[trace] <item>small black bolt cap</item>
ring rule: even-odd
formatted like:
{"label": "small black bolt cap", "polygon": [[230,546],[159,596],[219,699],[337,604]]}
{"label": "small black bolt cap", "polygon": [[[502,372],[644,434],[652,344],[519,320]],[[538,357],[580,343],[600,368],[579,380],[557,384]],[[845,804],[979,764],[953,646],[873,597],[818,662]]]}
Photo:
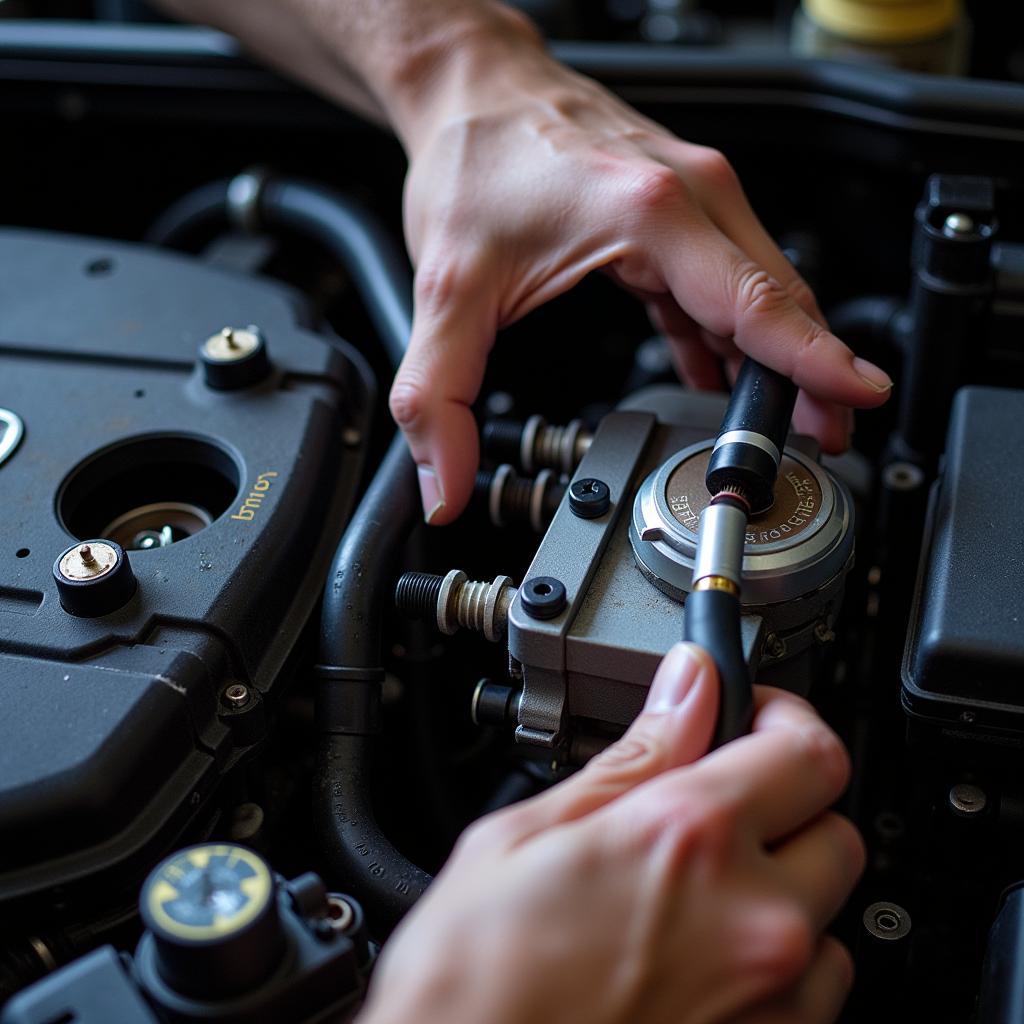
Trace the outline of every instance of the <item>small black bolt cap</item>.
{"label": "small black bolt cap", "polygon": [[212,389],[221,391],[240,390],[258,383],[268,376],[271,368],[265,340],[261,331],[253,325],[246,328],[227,328],[206,340],[199,348],[199,356],[206,385]]}
{"label": "small black bolt cap", "polygon": [[566,588],[562,582],[553,577],[539,576],[526,581],[519,592],[524,610],[533,618],[545,620],[556,617],[565,609],[567,602]]}
{"label": "small black bolt cap", "polygon": [[70,614],[80,617],[95,617],[109,614],[126,604],[137,590],[137,582],[124,549],[118,543],[104,539],[97,539],[76,543],[62,552],[53,565],[53,574],[57,587],[61,608]]}
{"label": "small black bolt cap", "polygon": [[578,517],[590,519],[599,517],[609,510],[610,504],[610,489],[604,481],[594,478],[582,478],[573,482],[569,489],[569,503],[571,511]]}

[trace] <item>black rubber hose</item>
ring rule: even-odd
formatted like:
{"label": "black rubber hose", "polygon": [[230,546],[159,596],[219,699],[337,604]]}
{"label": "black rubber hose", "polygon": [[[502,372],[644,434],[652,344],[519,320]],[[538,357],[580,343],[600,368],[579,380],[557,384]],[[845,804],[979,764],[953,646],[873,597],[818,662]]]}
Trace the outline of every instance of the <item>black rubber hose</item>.
{"label": "black rubber hose", "polygon": [[320,184],[296,180],[270,178],[262,188],[259,200],[259,213],[262,223],[270,229],[285,228],[316,239],[337,257],[351,277],[390,360],[396,367],[404,356],[411,330],[412,307],[409,263],[403,251],[374,216],[353,200]]}
{"label": "black rubber hose", "polygon": [[860,341],[885,349],[890,349],[899,343],[896,334],[896,319],[906,306],[906,300],[900,297],[871,295],[856,297],[834,305],[828,310],[827,317],[831,330],[839,337],[852,343]]}
{"label": "black rubber hose", "polygon": [[749,670],[743,652],[740,628],[740,600],[725,590],[700,590],[690,593],[685,602],[684,617],[684,639],[699,645],[709,653],[717,667],[720,679],[720,707],[712,747],[716,749],[731,740],[749,732],[753,717],[753,698]]}
{"label": "black rubber hose", "polygon": [[345,268],[355,286],[391,363],[397,367],[404,355],[411,327],[412,308],[409,264],[404,252],[375,216],[349,197],[318,183],[288,178],[263,177],[252,171],[252,209],[233,209],[230,199],[232,182],[226,179],[208,183],[185,195],[162,213],[146,234],[146,242],[166,246],[179,246],[213,221],[243,218],[247,226],[269,229],[285,229],[320,242]]}
{"label": "black rubber hose", "polygon": [[205,184],[188,193],[176,201],[161,214],[145,234],[144,239],[149,244],[171,247],[177,247],[188,241],[192,235],[213,222],[224,219],[227,215],[228,180],[224,179]]}

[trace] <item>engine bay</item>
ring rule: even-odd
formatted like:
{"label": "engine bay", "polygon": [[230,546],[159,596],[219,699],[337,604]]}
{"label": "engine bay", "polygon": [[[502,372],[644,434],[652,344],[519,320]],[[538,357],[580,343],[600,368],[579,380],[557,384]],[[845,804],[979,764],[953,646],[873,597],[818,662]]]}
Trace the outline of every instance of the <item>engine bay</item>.
{"label": "engine bay", "polygon": [[[0,7],[0,76],[7,131],[0,243],[0,1012],[3,1022],[347,1020],[358,1010],[377,951],[472,821],[558,783],[619,737],[639,711],[658,660],[683,636],[708,461],[729,395],[683,389],[641,306],[598,274],[501,333],[476,407],[483,459],[470,508],[450,527],[423,525],[413,466],[384,401],[412,319],[411,272],[401,244],[402,153],[393,138],[247,62],[226,37],[205,29],[129,21],[131,5],[59,6],[55,20],[16,0]],[[815,290],[835,332],[893,376],[894,399],[857,419],[850,451],[829,457],[809,435],[789,434],[771,507],[750,519],[743,556],[742,653],[753,679],[806,696],[849,746],[854,779],[840,806],[866,837],[869,867],[835,927],[858,967],[844,1021],[1007,1022],[1020,1019],[1024,931],[1024,790],[1018,772],[1024,739],[1024,547],[1009,494],[1024,472],[1024,181],[1024,87],[1013,80],[1020,53],[997,45],[999,16],[974,8],[973,64],[954,46],[955,77],[883,66],[849,53],[802,50],[773,23],[736,4],[687,16],[688,5],[550,5],[536,5],[554,52],[669,127],[728,155],[772,235]],[[199,890],[214,885],[223,911],[210,917]]]}

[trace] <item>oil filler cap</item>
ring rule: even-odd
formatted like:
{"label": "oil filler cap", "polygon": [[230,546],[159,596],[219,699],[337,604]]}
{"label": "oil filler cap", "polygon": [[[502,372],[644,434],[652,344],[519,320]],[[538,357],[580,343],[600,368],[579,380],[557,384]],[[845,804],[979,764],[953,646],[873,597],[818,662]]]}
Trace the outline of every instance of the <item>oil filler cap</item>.
{"label": "oil filler cap", "polygon": [[285,936],[278,914],[276,882],[265,860],[248,848],[231,844],[203,844],[184,849],[161,862],[144,883],[140,899],[140,914],[149,932],[144,960],[150,961],[161,981],[176,993],[204,1000],[224,999],[257,988],[278,966],[285,952]]}
{"label": "oil filler cap", "polygon": [[124,549],[114,541],[99,539],[81,542],[66,549],[54,563],[53,571],[62,608],[70,614],[81,617],[95,617],[109,614],[128,602],[137,590],[137,582]]}
{"label": "oil filler cap", "polygon": [[199,353],[206,385],[214,390],[227,391],[247,388],[264,379],[271,370],[265,340],[259,328],[252,324],[244,328],[226,327],[210,337],[200,346]]}

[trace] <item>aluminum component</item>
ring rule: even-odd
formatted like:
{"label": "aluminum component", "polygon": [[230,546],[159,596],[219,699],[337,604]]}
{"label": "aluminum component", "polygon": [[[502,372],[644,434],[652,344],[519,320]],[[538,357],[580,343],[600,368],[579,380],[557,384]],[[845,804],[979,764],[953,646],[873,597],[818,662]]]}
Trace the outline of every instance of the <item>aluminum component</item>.
{"label": "aluminum component", "polygon": [[987,796],[984,790],[975,785],[967,783],[960,783],[953,786],[949,792],[949,804],[952,811],[960,816],[969,817],[979,814],[984,810],[987,804]]}
{"label": "aluminum component", "polygon": [[775,444],[766,436],[753,431],[740,429],[727,431],[719,436],[714,445],[714,451],[728,444],[738,443],[751,445],[765,451],[778,467],[782,456]]}
{"label": "aluminum component", "polygon": [[238,174],[229,182],[226,197],[226,207],[228,218],[234,225],[246,232],[255,233],[261,229],[260,200],[268,179],[267,170],[260,168],[254,168]]}
{"label": "aluminum component", "polygon": [[537,435],[546,425],[544,418],[539,415],[535,415],[528,418],[523,428],[520,443],[520,465],[525,473],[534,473],[537,467],[535,461],[535,452]]}
{"label": "aluminum component", "polygon": [[530,526],[538,533],[542,533],[545,527],[544,502],[547,489],[554,480],[554,472],[549,469],[544,469],[538,474],[531,490],[529,514]]}
{"label": "aluminum component", "polygon": [[954,237],[970,235],[975,231],[975,221],[970,215],[960,212],[955,212],[948,215],[945,220],[943,226],[943,233],[948,237]]}
{"label": "aluminum component", "polygon": [[866,930],[874,937],[886,941],[898,941],[909,935],[912,927],[911,917],[904,908],[894,903],[881,901],[872,904],[864,911],[862,922]]}
{"label": "aluminum component", "polygon": [[[773,507],[752,517],[748,523],[742,568],[743,602],[757,606],[793,600],[822,586],[846,565],[852,552],[851,503],[844,487],[811,458],[789,445],[781,462]],[[702,481],[712,446],[708,441],[689,446],[668,459],[644,481],[635,499],[630,530],[637,562],[653,583],[680,600],[691,590],[700,516],[711,500]]]}
{"label": "aluminum component", "polygon": [[502,513],[502,493],[506,482],[514,471],[510,464],[502,464],[495,471],[489,492],[488,499],[489,516],[492,523],[501,526],[505,525]]}
{"label": "aluminum component", "polygon": [[241,683],[233,683],[224,688],[222,696],[223,703],[227,706],[234,709],[239,709],[248,705],[251,699],[251,695],[248,687]]}
{"label": "aluminum component", "polygon": [[523,665],[524,694],[520,709],[517,740],[550,745],[562,729],[566,687],[566,639],[592,578],[601,563],[602,554],[618,525],[655,424],[653,414],[640,412],[613,412],[604,418],[595,435],[595,440],[579,466],[576,476],[599,478],[609,486],[612,504],[609,513],[597,519],[582,519],[572,514],[567,502],[562,502],[537,551],[526,577],[551,576],[561,581],[566,588],[567,608],[556,620],[538,621],[527,614],[517,596],[509,611],[509,650],[511,657]]}
{"label": "aluminum component", "polygon": [[694,582],[709,577],[723,577],[740,586],[747,521],[747,517],[743,511],[730,504],[721,503],[707,506],[701,514],[693,575]]}

